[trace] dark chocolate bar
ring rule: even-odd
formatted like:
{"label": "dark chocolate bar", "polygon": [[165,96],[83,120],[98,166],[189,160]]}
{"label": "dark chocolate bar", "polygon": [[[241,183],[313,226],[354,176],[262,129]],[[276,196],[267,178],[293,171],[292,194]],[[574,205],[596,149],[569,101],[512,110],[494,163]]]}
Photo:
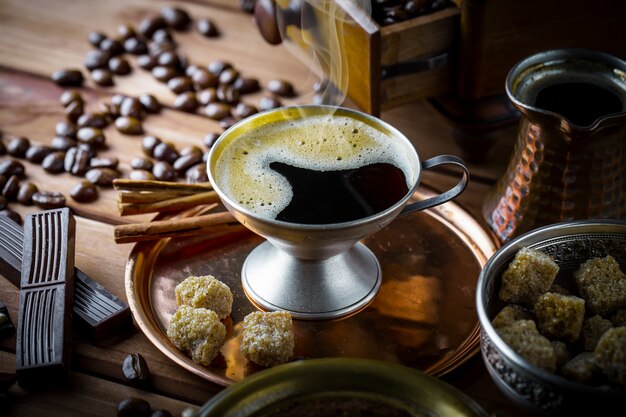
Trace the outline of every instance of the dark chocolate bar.
{"label": "dark chocolate bar", "polygon": [[8,310],[4,304],[0,300],[0,339],[7,337],[13,334],[15,330],[14,326],[11,320]]}
{"label": "dark chocolate bar", "polygon": [[[76,268],[75,273],[73,314],[74,312],[74,327],[79,334],[94,343],[98,344],[114,336],[127,333],[133,329],[133,324],[130,309],[126,303],[111,293],[101,285]],[[0,215],[0,273],[7,278],[15,285],[19,287],[21,278],[22,258],[23,232],[21,226],[16,223],[6,216]]]}
{"label": "dark chocolate bar", "polygon": [[38,386],[40,382],[51,379],[57,383],[68,374],[71,343],[71,309],[73,298],[74,276],[75,224],[73,216],[68,208],[61,208],[28,215],[24,225],[23,255],[16,349],[16,369],[19,384],[24,387]]}

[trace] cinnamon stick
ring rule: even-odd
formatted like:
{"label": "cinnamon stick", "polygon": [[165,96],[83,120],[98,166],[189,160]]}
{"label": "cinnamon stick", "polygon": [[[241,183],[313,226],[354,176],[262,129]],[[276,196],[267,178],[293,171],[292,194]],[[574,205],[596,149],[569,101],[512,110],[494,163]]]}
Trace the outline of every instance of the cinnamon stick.
{"label": "cinnamon stick", "polygon": [[122,203],[122,199],[121,194],[118,203],[118,210],[122,216],[158,212],[177,211],[198,205],[217,202],[220,201],[216,191],[206,191],[198,193],[179,197],[144,203]]}
{"label": "cinnamon stick", "polygon": [[160,239],[166,237],[177,237],[206,234],[223,231],[237,230],[243,227],[233,216],[230,212],[226,211],[188,218],[179,218],[141,223],[114,226],[114,239],[116,243],[129,243],[143,241]]}
{"label": "cinnamon stick", "polygon": [[182,183],[152,180],[142,180],[120,179],[122,178],[113,180],[114,189],[120,191],[130,191],[134,190],[139,191],[175,191],[181,194],[192,194],[209,190],[213,190],[212,186],[209,182],[203,183],[188,184]]}

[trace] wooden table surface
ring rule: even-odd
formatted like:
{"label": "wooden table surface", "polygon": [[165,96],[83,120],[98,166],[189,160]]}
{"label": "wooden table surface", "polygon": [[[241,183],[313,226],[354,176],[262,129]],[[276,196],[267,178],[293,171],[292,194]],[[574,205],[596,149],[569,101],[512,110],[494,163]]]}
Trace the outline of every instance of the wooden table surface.
{"label": "wooden table surface", "polygon": [[[271,46],[262,40],[250,16],[242,12],[236,0],[184,0],[173,2],[138,0],[77,1],[65,0],[0,0],[0,129],[6,138],[15,135],[27,136],[32,142],[48,144],[54,135],[54,125],[65,118],[58,97],[65,90],[49,81],[52,71],[70,67],[83,69],[84,54],[92,48],[87,41],[88,32],[96,30],[113,35],[121,23],[137,25],[144,17],[157,14],[163,6],[173,4],[185,8],[193,18],[211,17],[220,28],[222,36],[214,39],[204,38],[195,30],[174,34],[181,50],[194,65],[205,65],[217,59],[230,61],[245,75],[258,78],[263,85],[275,77],[291,81],[299,93],[293,103],[311,103],[313,83],[319,79],[284,46]],[[118,401],[133,396],[147,399],[154,409],[163,407],[178,416],[186,407],[198,407],[223,389],[184,370],[165,356],[137,329],[132,335],[97,347],[76,337],[73,344],[71,381],[67,386],[55,386],[39,392],[24,391],[16,383],[0,401],[0,415],[15,416],[85,415],[114,416]],[[113,189],[102,189],[95,203],[81,204],[67,198],[77,222],[76,266],[125,301],[124,271],[133,244],[116,244],[113,239],[113,225],[151,219],[149,215],[122,217],[118,215]],[[202,137],[209,132],[222,132],[218,123],[200,114],[183,113],[172,108],[174,95],[148,73],[135,66],[132,57],[133,73],[127,76],[116,76],[114,87],[99,87],[88,80],[80,92],[87,100],[87,110],[95,110],[99,102],[116,93],[135,95],[150,92],[167,106],[160,114],[149,116],[144,123],[145,132],[173,141],[177,147],[194,144],[202,147]],[[413,141],[422,159],[445,153],[465,156],[456,143],[451,125],[425,102],[421,101],[383,113],[381,118],[395,126]],[[515,127],[511,126],[491,133],[495,143],[481,163],[468,162],[472,176],[469,187],[457,201],[478,218],[484,196],[503,171],[512,149]],[[513,417],[527,415],[504,398],[492,382],[478,354],[441,378],[469,395],[487,411]],[[130,159],[140,155],[141,136],[122,135],[112,125],[105,130],[108,149],[99,155],[119,157],[122,174],[128,175]],[[133,388],[123,381],[121,362],[128,353],[141,353],[149,363],[153,384],[149,389]],[[66,196],[78,179],[68,174],[49,175],[36,165],[25,162],[28,178],[42,189],[62,191]],[[0,372],[15,372],[15,337],[0,340]],[[0,300],[7,305],[12,318],[17,318],[19,291],[0,276]],[[425,184],[443,191],[457,181],[451,174],[427,172],[423,178]],[[11,208],[24,215],[38,209],[12,203]],[[260,93],[245,97],[250,104],[258,103]]]}

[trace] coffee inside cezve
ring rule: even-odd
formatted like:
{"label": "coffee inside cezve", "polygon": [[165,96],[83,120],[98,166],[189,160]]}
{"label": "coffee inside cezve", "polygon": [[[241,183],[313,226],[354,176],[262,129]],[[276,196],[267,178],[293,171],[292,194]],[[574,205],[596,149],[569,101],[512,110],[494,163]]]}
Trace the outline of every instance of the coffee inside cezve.
{"label": "coffee inside cezve", "polygon": [[305,224],[328,224],[344,222],[360,219],[380,212],[390,207],[404,197],[408,191],[405,177],[402,170],[389,163],[374,163],[359,168],[333,171],[319,171],[296,167],[282,162],[272,162],[269,167],[284,176],[292,187],[293,196],[290,202],[277,216],[277,220]]}
{"label": "coffee inside cezve", "polygon": [[538,92],[535,102],[535,106],[542,109],[554,112],[566,118],[573,123],[579,126],[588,126],[592,124],[599,118],[614,113],[618,113],[623,111],[623,104],[618,96],[609,90],[595,84],[578,82],[572,82],[550,85],[545,87]]}

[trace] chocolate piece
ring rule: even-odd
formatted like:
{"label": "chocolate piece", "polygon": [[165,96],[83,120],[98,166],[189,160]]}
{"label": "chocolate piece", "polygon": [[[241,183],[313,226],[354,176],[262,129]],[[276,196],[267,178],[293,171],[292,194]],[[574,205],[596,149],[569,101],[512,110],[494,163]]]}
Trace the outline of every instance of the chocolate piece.
{"label": "chocolate piece", "polygon": [[8,310],[4,304],[0,300],[0,339],[7,337],[13,334],[15,330],[14,326],[11,320]]}
{"label": "chocolate piece", "polygon": [[73,300],[74,278],[75,222],[69,208],[62,208],[28,215],[24,225],[24,243],[16,349],[16,370],[19,384],[24,388],[34,387],[51,378],[57,383],[66,378],[69,367],[71,340],[71,307]]}
{"label": "chocolate piece", "polygon": [[[76,268],[75,271],[73,317],[73,324],[75,329],[80,335],[97,344],[114,336],[126,333],[133,328],[132,317],[128,305],[101,285]],[[21,226],[5,216],[0,215],[0,242],[0,274],[19,287],[22,267],[22,250],[23,232]]]}

